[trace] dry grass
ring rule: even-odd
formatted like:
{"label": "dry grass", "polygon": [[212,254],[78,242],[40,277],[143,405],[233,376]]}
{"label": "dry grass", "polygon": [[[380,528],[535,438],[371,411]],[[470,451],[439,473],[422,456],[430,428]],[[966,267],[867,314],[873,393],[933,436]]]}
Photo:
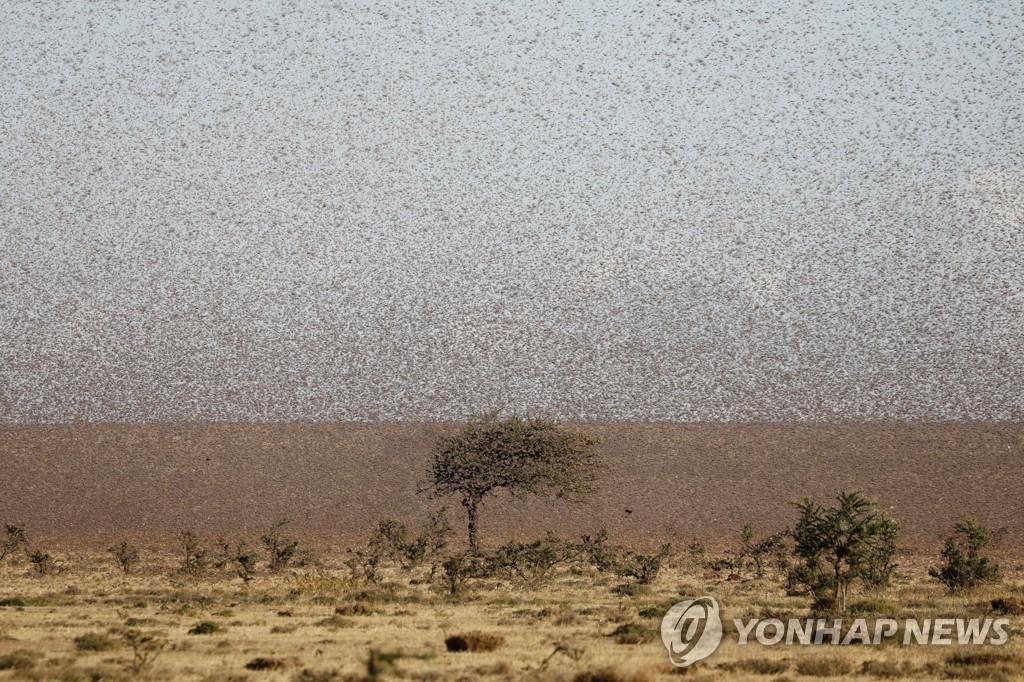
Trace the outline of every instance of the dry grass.
{"label": "dry grass", "polygon": [[[714,595],[724,607],[727,637],[716,655],[686,671],[687,680],[927,679],[1023,680],[1022,617],[1011,614],[1011,641],[1003,647],[837,646],[809,647],[737,646],[730,619],[760,616],[808,617],[809,599],[785,595],[778,580],[731,580],[683,557],[671,562],[647,592],[632,597],[614,593],[617,582],[588,569],[565,570],[546,586],[528,589],[498,580],[481,580],[462,596],[451,597],[421,573],[385,571],[385,585],[365,586],[348,579],[341,555],[326,557],[322,567],[278,575],[261,571],[249,586],[228,570],[193,579],[174,572],[175,557],[149,552],[136,573],[121,576],[103,553],[69,555],[62,574],[37,576],[24,558],[0,564],[0,624],[0,679],[85,680],[97,679],[299,681],[385,679],[430,680],[502,680],[639,682],[677,679],[657,634],[666,608],[683,596]],[[925,576],[926,558],[902,557],[905,572],[892,587],[878,594],[858,594],[854,602],[862,613],[902,617],[985,617],[1024,595],[1019,563],[1006,561],[1006,580],[968,595],[951,595]],[[152,636],[156,654],[144,663],[137,677],[132,671],[135,653],[125,634],[133,631]]]}

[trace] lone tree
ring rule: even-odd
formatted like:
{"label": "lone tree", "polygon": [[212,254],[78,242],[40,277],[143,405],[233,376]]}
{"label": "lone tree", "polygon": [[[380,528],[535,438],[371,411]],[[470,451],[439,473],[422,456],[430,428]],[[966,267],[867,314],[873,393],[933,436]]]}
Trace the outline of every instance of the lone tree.
{"label": "lone tree", "polygon": [[433,497],[459,494],[468,516],[468,535],[471,551],[478,553],[478,511],[485,497],[501,488],[515,497],[523,494],[546,495],[552,493],[557,497],[575,501],[593,491],[598,466],[596,455],[597,440],[542,417],[526,417],[514,414],[504,418],[493,412],[472,419],[457,434],[439,439],[433,454],[431,479],[422,491],[429,491]]}

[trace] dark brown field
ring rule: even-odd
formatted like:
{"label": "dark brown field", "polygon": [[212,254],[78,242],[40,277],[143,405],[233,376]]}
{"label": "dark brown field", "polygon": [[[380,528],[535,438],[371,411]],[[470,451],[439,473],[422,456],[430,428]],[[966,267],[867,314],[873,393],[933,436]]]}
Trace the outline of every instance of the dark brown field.
{"label": "dark brown field", "polygon": [[[787,502],[806,495],[823,499],[843,487],[860,487],[890,506],[912,548],[933,549],[960,513],[970,511],[991,527],[1008,527],[1007,544],[1019,549],[1024,543],[1024,424],[695,425],[630,423],[584,425],[602,437],[605,471],[600,492],[587,505],[569,506],[553,501],[492,499],[483,507],[484,542],[509,537],[537,537],[548,529],[569,537],[606,527],[615,539],[634,543],[683,542],[698,538],[709,544],[735,541],[742,526],[750,521],[765,532],[789,524],[794,514]],[[93,543],[128,535],[155,540],[186,528],[209,532],[260,529],[285,516],[309,536],[345,541],[364,539],[377,521],[387,515],[414,522],[441,503],[415,492],[425,477],[432,444],[446,424],[290,424],[272,425],[228,424],[0,426],[0,520],[24,522],[36,537]],[[451,499],[452,511],[461,519],[457,500]]]}

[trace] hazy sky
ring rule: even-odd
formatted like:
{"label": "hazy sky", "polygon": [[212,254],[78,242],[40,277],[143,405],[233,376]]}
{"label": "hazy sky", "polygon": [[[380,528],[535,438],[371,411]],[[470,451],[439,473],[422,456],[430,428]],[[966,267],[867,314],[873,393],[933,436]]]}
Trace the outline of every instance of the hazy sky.
{"label": "hazy sky", "polygon": [[1024,419],[1024,5],[1019,0],[955,2],[516,2],[318,3],[60,2],[0,3],[0,422],[452,418],[495,405],[551,411],[566,417],[621,419]]}

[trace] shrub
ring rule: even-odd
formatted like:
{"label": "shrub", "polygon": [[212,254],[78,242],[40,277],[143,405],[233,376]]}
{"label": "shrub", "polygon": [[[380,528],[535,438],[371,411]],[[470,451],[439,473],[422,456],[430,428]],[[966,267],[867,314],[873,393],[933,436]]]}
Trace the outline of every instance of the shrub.
{"label": "shrub", "polygon": [[450,652],[486,652],[493,651],[505,644],[505,639],[498,635],[476,631],[463,634],[450,636],[445,639],[445,643],[446,649]]}
{"label": "shrub", "polygon": [[614,586],[611,590],[613,594],[625,597],[636,597],[650,593],[650,586],[637,583],[625,583]]}
{"label": "shrub", "polygon": [[730,663],[722,664],[722,668],[731,672],[748,672],[760,675],[771,675],[780,674],[788,670],[790,666],[789,662],[784,660],[775,660],[774,659],[744,659]]}
{"label": "shrub", "polygon": [[371,648],[368,653],[366,665],[366,678],[367,682],[373,682],[383,678],[380,676],[394,672],[394,664],[399,660],[405,657],[404,652],[397,650],[384,650]]}
{"label": "shrub", "polygon": [[584,535],[579,546],[579,552],[586,560],[600,572],[608,572],[617,570],[620,566],[620,559],[617,551],[608,544],[608,531],[600,530],[594,536]]}
{"label": "shrub", "polygon": [[245,668],[249,670],[260,671],[282,670],[288,667],[288,661],[279,658],[265,657],[256,657],[245,664]]}
{"label": "shrub", "polygon": [[129,574],[135,565],[139,562],[140,556],[137,548],[125,540],[119,545],[111,547],[107,550],[113,557],[116,563],[125,575]]}
{"label": "shrub", "polygon": [[212,621],[202,621],[189,629],[188,634],[193,635],[203,635],[216,634],[222,632],[223,628],[219,623]]}
{"label": "shrub", "polygon": [[447,549],[453,531],[447,516],[447,507],[443,507],[431,516],[414,539],[405,524],[393,519],[382,520],[372,534],[365,550],[349,550],[350,557],[346,562],[354,577],[373,584],[379,584],[383,578],[380,571],[387,562],[399,565],[404,570],[411,570],[431,560],[431,580],[437,571],[436,559]]}
{"label": "shrub", "polygon": [[364,603],[360,602],[359,602],[336,606],[334,612],[339,615],[346,616],[369,615],[376,612]]}
{"label": "shrub", "polygon": [[180,572],[194,577],[202,574],[208,566],[207,551],[201,544],[197,537],[190,529],[179,534],[178,538],[182,554],[182,560],[179,568]]}
{"label": "shrub", "polygon": [[0,540],[0,561],[12,554],[27,547],[27,536],[24,527],[8,523],[4,525],[4,531],[2,540]]}
{"label": "shrub", "polygon": [[332,630],[335,630],[352,627],[354,623],[351,619],[335,614],[322,619],[316,622],[317,626]]}
{"label": "shrub", "polygon": [[490,575],[501,575],[506,578],[531,587],[535,587],[550,579],[558,567],[578,556],[577,547],[561,541],[549,534],[545,539],[529,543],[512,542],[500,547],[492,554],[485,558],[485,572]]}
{"label": "shrub", "polygon": [[829,677],[834,678],[843,675],[849,674],[852,670],[852,666],[848,661],[837,658],[806,658],[797,662],[796,668],[798,673],[802,675],[817,677]]}
{"label": "shrub", "polygon": [[269,567],[271,571],[278,572],[286,568],[296,553],[299,543],[298,541],[283,535],[283,530],[291,522],[287,519],[282,519],[259,539],[269,553]]}
{"label": "shrub", "polygon": [[943,563],[938,567],[929,568],[929,574],[942,583],[952,592],[962,592],[973,588],[981,583],[995,581],[999,576],[998,565],[992,563],[988,557],[982,554],[988,543],[989,535],[987,529],[970,516],[965,516],[954,525],[954,534],[947,539],[940,555]]}
{"label": "shrub", "polygon": [[945,679],[965,679],[976,680],[980,679],[999,680],[1006,680],[1015,679],[1024,664],[1024,660],[1020,655],[1007,652],[961,652],[952,654],[946,659],[945,666],[942,672]]}
{"label": "shrub", "polygon": [[656,554],[651,555],[628,553],[625,559],[620,564],[617,572],[622,576],[634,578],[639,585],[648,585],[654,582],[660,572],[663,563],[670,555],[672,551],[672,544],[664,544]]}
{"label": "shrub", "polygon": [[50,575],[59,572],[60,568],[59,564],[48,552],[37,549],[29,552],[28,557],[35,571],[39,575]]}
{"label": "shrub", "polygon": [[439,511],[429,517],[427,522],[415,539],[409,540],[395,544],[394,549],[397,559],[404,569],[408,570],[416,567],[427,561],[433,561],[447,549],[451,536],[455,534],[448,518],[447,507],[442,507]]}
{"label": "shrub", "polygon": [[631,645],[648,643],[657,639],[658,633],[655,629],[646,624],[638,623],[625,623],[617,627],[609,636],[614,638],[617,643]]}
{"label": "shrub", "polygon": [[119,642],[106,634],[98,633],[89,633],[74,638],[74,643],[77,650],[82,651],[93,651],[98,652],[114,650],[119,646]]}
{"label": "shrub", "polygon": [[470,579],[482,577],[486,572],[482,561],[478,555],[470,552],[464,552],[448,557],[442,564],[442,572],[443,584],[447,592],[452,595],[461,594]]}
{"label": "shrub", "polygon": [[1016,597],[994,598],[990,603],[992,610],[1004,615],[1008,615],[1017,616],[1024,615],[1024,601]]}
{"label": "shrub", "polygon": [[39,652],[25,649],[18,649],[0,657],[0,670],[15,670],[22,671],[29,670],[35,667],[38,661],[43,658],[43,654]]}
{"label": "shrub", "polygon": [[861,674],[883,679],[895,679],[909,677],[912,672],[913,665],[906,660],[902,666],[895,661],[881,660],[867,660],[862,663]]}
{"label": "shrub", "polygon": [[837,506],[825,508],[808,499],[796,505],[801,516],[792,532],[797,562],[790,570],[787,577],[787,587],[794,593],[810,592],[815,598],[815,610],[845,612],[850,588],[857,580],[877,586],[888,583],[895,568],[894,558],[899,527],[875,502],[865,498],[859,491],[839,492]]}
{"label": "shrub", "polygon": [[365,551],[348,549],[349,556],[344,562],[351,572],[353,578],[366,583],[377,585],[382,582],[383,576],[381,572],[383,561],[382,555],[372,549]]}
{"label": "shrub", "polygon": [[238,575],[247,586],[254,579],[259,559],[258,554],[253,550],[248,547],[244,541],[239,543],[234,555],[233,559],[236,566],[236,570]]}
{"label": "shrub", "polygon": [[895,617],[899,615],[901,609],[897,603],[891,600],[874,597],[852,603],[849,607],[850,613],[854,615],[866,615]]}
{"label": "shrub", "polygon": [[153,663],[166,646],[168,641],[155,632],[145,632],[135,629],[130,629],[123,634],[123,639],[133,652],[133,657],[127,667],[133,674],[138,675],[147,667]]}
{"label": "shrub", "polygon": [[746,524],[741,533],[741,547],[738,557],[738,562],[741,569],[750,569],[757,578],[764,577],[769,567],[773,567],[784,572],[788,571],[790,564],[789,555],[790,549],[787,545],[789,534],[785,532],[778,532],[756,541],[752,524]]}
{"label": "shrub", "polygon": [[654,679],[648,674],[644,672],[626,672],[610,667],[604,667],[593,670],[579,672],[572,678],[573,682],[650,682]]}

